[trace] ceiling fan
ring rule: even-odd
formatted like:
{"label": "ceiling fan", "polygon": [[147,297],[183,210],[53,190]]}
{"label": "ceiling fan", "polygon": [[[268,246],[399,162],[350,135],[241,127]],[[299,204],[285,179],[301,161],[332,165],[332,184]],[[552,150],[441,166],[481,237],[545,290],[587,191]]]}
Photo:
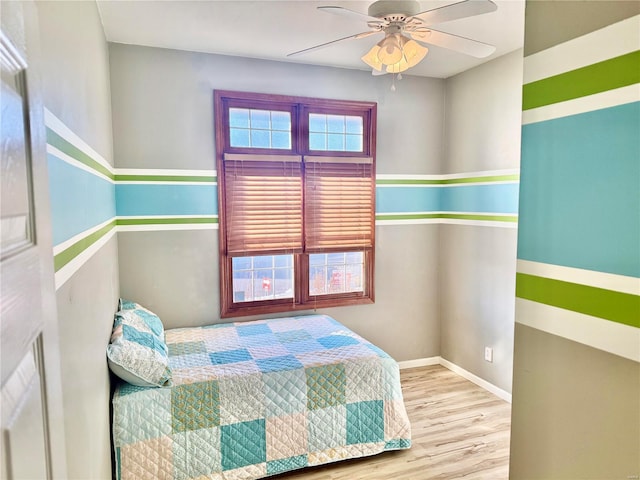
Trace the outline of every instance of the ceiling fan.
{"label": "ceiling fan", "polygon": [[370,5],[366,14],[337,6],[319,6],[318,10],[366,22],[369,30],[288,54],[287,57],[308,53],[347,40],[359,39],[384,33],[384,38],[375,44],[361,59],[372,68],[372,74],[379,75],[389,73],[398,74],[416,65],[426,56],[428,49],[424,44],[442,47],[479,58],[487,57],[495,51],[495,46],[467,38],[435,30],[430,26],[463,18],[496,11],[497,7],[491,0],[466,0],[421,12],[419,1],[392,0],[379,0]]}

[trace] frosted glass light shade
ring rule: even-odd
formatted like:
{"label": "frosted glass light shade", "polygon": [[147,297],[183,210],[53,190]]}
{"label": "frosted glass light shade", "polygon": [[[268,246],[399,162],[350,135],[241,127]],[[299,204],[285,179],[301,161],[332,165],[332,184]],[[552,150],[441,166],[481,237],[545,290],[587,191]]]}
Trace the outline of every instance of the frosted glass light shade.
{"label": "frosted glass light shade", "polygon": [[428,48],[424,47],[413,40],[408,40],[403,47],[403,55],[400,61],[397,62],[386,67],[386,71],[389,73],[400,73],[416,65],[425,57],[428,52]]}
{"label": "frosted glass light shade", "polygon": [[428,54],[428,49],[415,41],[399,34],[390,34],[377,44],[372,47],[361,59],[375,71],[382,72],[383,68],[387,73],[400,73],[418,64]]}
{"label": "frosted glass light shade", "polygon": [[384,64],[379,60],[378,54],[380,47],[376,44],[360,59],[373,69],[377,71],[381,71]]}
{"label": "frosted glass light shade", "polygon": [[400,61],[403,55],[402,46],[402,39],[405,37],[396,34],[392,35],[387,35],[378,45],[380,49],[377,54],[379,59],[382,63],[387,65],[396,63]]}

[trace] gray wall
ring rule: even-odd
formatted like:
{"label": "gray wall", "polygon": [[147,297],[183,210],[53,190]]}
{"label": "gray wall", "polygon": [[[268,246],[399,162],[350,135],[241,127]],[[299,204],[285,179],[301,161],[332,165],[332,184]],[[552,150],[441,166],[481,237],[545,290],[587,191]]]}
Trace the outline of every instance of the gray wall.
{"label": "gray wall", "polygon": [[[66,437],[68,477],[72,479],[111,478],[109,411],[110,401],[110,387],[105,351],[110,336],[119,289],[118,281],[117,242],[114,237],[57,291],[57,298],[63,389],[64,423]],[[112,163],[112,142],[108,51],[96,5],[91,2],[38,2],[41,48],[43,60],[42,76],[45,106],[85,142]]]}
{"label": "gray wall", "polygon": [[[640,228],[638,181],[640,177],[638,135],[640,120],[637,95],[619,101],[612,93],[619,90],[613,80],[629,73],[626,68],[610,68],[606,78],[591,75],[597,89],[586,96],[582,84],[571,77],[576,70],[584,72],[602,62],[615,63],[623,53],[638,49],[638,18],[619,24],[618,19],[640,14],[640,2],[528,2],[526,8],[525,37],[525,73],[520,194],[520,221],[517,271],[510,479],[628,479],[640,476],[640,330],[637,325]],[[562,84],[567,96],[561,99],[539,95],[530,85]],[[602,291],[618,295],[622,291],[635,300],[626,303],[598,298]],[[629,319],[626,324],[610,312],[615,307]],[[610,222],[617,211],[625,212],[624,221]],[[605,307],[599,313],[587,308],[592,303]],[[601,255],[597,263],[590,263],[595,252]],[[535,288],[527,287],[528,280],[535,279]],[[571,290],[564,290],[561,285],[571,285]],[[575,175],[576,182],[566,181]]]}
{"label": "gray wall", "polygon": [[[221,89],[378,102],[378,128],[377,173],[428,174],[441,173],[443,149],[444,80],[406,76],[398,85],[396,93],[390,90],[391,78],[372,77],[368,72],[292,64],[117,44],[110,44],[110,54],[115,163],[121,168],[215,169],[212,90]],[[439,355],[439,337],[437,263],[438,225],[377,226],[376,275],[376,303],[372,305],[327,309],[327,313],[379,345],[399,361]],[[143,304],[161,316],[167,328],[219,322],[217,230],[172,232],[122,232],[118,234],[121,295]]]}
{"label": "gray wall", "polygon": [[[511,387],[513,348],[515,273],[517,231],[513,228],[461,225],[441,225],[439,233],[439,254],[438,258],[440,294],[441,356],[470,372],[509,392]],[[447,173],[474,172],[503,169],[518,169],[520,159],[520,126],[522,71],[522,51],[518,50],[446,80],[445,146],[445,169]],[[494,348],[494,358],[492,363],[484,361],[484,346]]]}

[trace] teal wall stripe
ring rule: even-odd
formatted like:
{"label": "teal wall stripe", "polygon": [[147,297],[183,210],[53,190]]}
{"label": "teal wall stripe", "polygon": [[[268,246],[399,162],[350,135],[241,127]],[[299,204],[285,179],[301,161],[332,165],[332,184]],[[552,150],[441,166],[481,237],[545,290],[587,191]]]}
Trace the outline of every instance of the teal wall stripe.
{"label": "teal wall stripe", "polygon": [[506,213],[517,214],[518,210],[518,195],[519,185],[516,183],[500,183],[498,184],[489,184],[477,185],[471,184],[452,187],[443,187],[439,188],[440,192],[439,205],[439,210],[445,212],[466,212],[489,213]]}
{"label": "teal wall stripe", "polygon": [[53,245],[57,245],[114,217],[116,213],[115,206],[115,187],[113,183],[58,158],[49,152],[48,158],[49,182]]}
{"label": "teal wall stripe", "polygon": [[637,138],[640,127],[640,102],[628,104],[533,124],[525,125],[522,130],[522,159],[520,193],[520,212],[518,246],[518,258],[526,260],[636,277],[640,277],[640,143]]}
{"label": "teal wall stripe", "polygon": [[218,211],[217,200],[217,186],[209,184],[197,185],[182,185],[178,183],[171,184],[116,184],[116,211],[118,217],[131,216],[162,215],[166,216],[175,215],[217,215]]}
{"label": "teal wall stripe", "polygon": [[477,185],[472,182],[467,184],[462,183],[457,186],[433,186],[429,185],[415,186],[393,186],[377,187],[376,192],[376,215],[397,213],[440,212],[470,212],[482,214],[496,213],[517,214],[518,210],[518,183],[492,183]]}
{"label": "teal wall stripe", "polygon": [[376,213],[410,212],[427,212],[431,211],[435,212],[439,211],[440,203],[440,193],[441,187],[417,187],[385,187],[376,189]]}

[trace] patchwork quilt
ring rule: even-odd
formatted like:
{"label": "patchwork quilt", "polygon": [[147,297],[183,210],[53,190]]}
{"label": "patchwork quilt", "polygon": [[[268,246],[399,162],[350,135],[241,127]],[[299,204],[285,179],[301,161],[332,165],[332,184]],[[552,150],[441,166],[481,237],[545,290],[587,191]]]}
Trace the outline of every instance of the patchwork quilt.
{"label": "patchwork quilt", "polygon": [[161,388],[141,387],[122,382],[116,389],[113,400],[113,436],[116,459],[116,475],[119,480],[164,479],[178,480],[199,479],[226,480],[262,478],[295,469],[410,447],[410,426],[403,401],[397,363],[387,354],[330,317],[321,314],[259,321],[219,324],[206,327],[166,330],[165,335],[174,385]]}

